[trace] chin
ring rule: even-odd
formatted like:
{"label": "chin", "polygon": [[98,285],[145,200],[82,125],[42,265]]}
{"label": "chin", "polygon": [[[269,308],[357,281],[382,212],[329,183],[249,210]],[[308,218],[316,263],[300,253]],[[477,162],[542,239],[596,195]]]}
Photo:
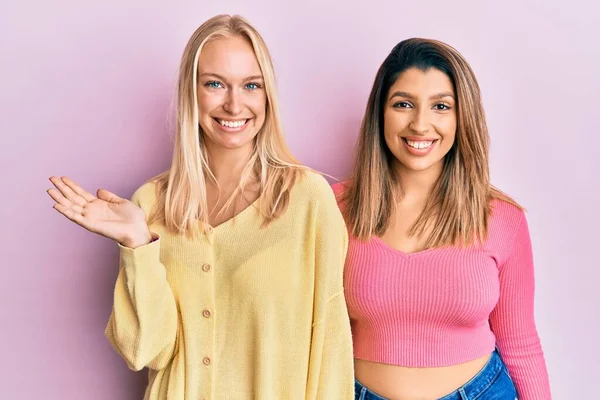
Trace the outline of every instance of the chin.
{"label": "chin", "polygon": [[241,140],[222,140],[216,143],[219,147],[230,149],[232,150],[237,149],[248,146],[252,143],[252,138],[246,139],[245,138]]}
{"label": "chin", "polygon": [[218,147],[232,150],[237,149],[244,147],[247,143],[248,142],[234,142],[222,141],[222,142],[215,143]]}
{"label": "chin", "polygon": [[410,159],[398,159],[399,164],[400,164],[406,169],[410,171],[419,172],[428,170],[433,167],[437,166],[442,160],[430,160],[422,159],[418,160]]}
{"label": "chin", "polygon": [[426,171],[432,167],[434,165],[432,164],[423,165],[421,164],[415,165],[407,164],[409,165],[404,164],[404,167],[409,170],[415,172],[419,172]]}
{"label": "chin", "polygon": [[249,135],[246,133],[242,135],[237,134],[228,134],[218,133],[212,132],[211,134],[207,135],[207,139],[211,141],[214,145],[220,148],[231,149],[238,149],[244,147],[253,142],[254,135]]}

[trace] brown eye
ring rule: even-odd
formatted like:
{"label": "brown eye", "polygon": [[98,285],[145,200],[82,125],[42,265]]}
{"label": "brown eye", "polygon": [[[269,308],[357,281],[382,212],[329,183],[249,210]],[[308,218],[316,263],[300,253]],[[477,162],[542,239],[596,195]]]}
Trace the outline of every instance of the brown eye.
{"label": "brown eye", "polygon": [[451,108],[448,105],[441,103],[434,105],[434,109],[441,111],[449,110]]}
{"label": "brown eye", "polygon": [[394,108],[411,108],[412,106],[407,102],[398,102],[393,105]]}

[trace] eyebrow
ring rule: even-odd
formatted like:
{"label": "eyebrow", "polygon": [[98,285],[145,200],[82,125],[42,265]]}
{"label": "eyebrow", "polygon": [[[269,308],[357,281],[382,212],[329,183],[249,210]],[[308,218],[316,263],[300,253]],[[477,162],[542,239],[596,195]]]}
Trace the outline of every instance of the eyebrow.
{"label": "eyebrow", "polygon": [[[227,81],[228,80],[224,77],[218,74],[214,73],[203,73],[198,76],[201,77],[206,76],[210,76],[215,77],[223,81]],[[264,79],[262,75],[254,75],[252,76],[247,77],[242,81],[246,82],[248,81],[255,80]]]}
{"label": "eyebrow", "polygon": [[[455,95],[451,92],[442,92],[437,94],[430,97],[430,99],[433,99],[438,100],[446,97],[450,97],[455,100]],[[396,91],[390,96],[390,100],[391,99],[395,97],[401,97],[411,99],[415,99],[415,97],[409,93],[400,91]]]}

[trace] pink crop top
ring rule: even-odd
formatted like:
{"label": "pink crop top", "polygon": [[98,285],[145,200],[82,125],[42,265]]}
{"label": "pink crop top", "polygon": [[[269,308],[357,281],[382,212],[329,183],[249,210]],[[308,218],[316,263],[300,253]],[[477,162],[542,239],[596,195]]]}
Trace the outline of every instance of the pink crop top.
{"label": "pink crop top", "polygon": [[[534,275],[532,251],[527,222],[523,212],[511,204],[496,199],[492,204],[488,241],[482,246],[467,248],[452,247],[434,248],[411,254],[404,253],[389,246],[376,236],[367,241],[361,241],[350,235],[344,278],[345,294],[351,320],[355,358],[376,362],[409,367],[439,367],[459,364],[490,354],[497,347],[516,386],[520,400],[550,400],[550,387],[543,353],[534,320]],[[333,188],[337,195],[343,190],[343,184],[335,184]]]}

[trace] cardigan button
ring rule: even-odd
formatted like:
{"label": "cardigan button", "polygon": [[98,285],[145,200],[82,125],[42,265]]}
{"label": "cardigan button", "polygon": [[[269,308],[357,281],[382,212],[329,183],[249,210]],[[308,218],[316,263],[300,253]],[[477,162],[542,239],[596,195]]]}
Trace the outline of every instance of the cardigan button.
{"label": "cardigan button", "polygon": [[208,357],[204,357],[203,360],[204,365],[206,365],[207,366],[211,364],[211,359]]}

